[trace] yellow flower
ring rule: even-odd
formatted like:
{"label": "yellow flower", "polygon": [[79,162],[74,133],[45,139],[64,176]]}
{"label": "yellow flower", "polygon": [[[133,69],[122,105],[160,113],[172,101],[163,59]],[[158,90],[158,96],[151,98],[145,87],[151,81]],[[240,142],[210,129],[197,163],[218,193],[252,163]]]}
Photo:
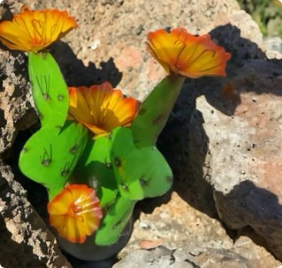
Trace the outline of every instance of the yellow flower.
{"label": "yellow flower", "polygon": [[83,86],[81,87],[70,87],[69,90],[70,105],[69,110],[69,119],[76,120],[92,131],[95,135],[106,134],[108,133],[116,127],[121,126],[128,126],[133,119],[137,111],[138,105],[138,101],[130,97],[124,97],[121,91],[116,89],[113,89],[110,83],[106,82],[101,85],[94,85],[89,88]]}
{"label": "yellow flower", "polygon": [[55,228],[61,237],[73,243],[82,243],[85,241],[86,237],[91,235],[98,229],[100,221],[102,217],[102,211],[100,207],[99,200],[96,196],[95,190],[85,185],[72,184],[67,186],[49,202],[47,207],[50,218],[50,225]]}
{"label": "yellow flower", "polygon": [[230,59],[231,55],[226,53],[224,49],[213,42],[208,34],[201,36],[194,36],[190,34],[183,28],[177,28],[168,32],[164,29],[160,29],[154,32],[149,32],[147,36],[148,41],[147,45],[149,51],[152,55],[163,67],[169,74],[174,73],[187,77],[196,78],[207,75],[210,76],[225,76],[226,61]]}
{"label": "yellow flower", "polygon": [[73,28],[77,27],[77,24],[74,18],[70,17],[66,11],[60,11],[56,9],[52,10],[30,10],[25,6],[23,6],[20,14],[15,14],[12,21],[5,21],[0,24],[0,39],[4,45],[13,50],[20,50],[30,52],[38,52],[64,36]]}

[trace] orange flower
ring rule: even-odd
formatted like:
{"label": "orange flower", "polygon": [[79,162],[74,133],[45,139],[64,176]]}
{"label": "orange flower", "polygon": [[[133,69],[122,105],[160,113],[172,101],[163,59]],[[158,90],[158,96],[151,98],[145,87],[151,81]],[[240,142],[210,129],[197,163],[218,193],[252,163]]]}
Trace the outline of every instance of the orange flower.
{"label": "orange flower", "polygon": [[50,215],[50,225],[56,229],[60,236],[69,241],[75,243],[82,243],[85,241],[86,237],[91,235],[98,229],[100,221],[102,217],[102,211],[100,207],[99,200],[95,194],[95,190],[85,185],[72,184],[67,186],[49,202],[47,208]]}
{"label": "orange flower", "polygon": [[69,119],[73,119],[76,120],[87,127],[96,135],[109,133],[113,128],[120,126],[128,126],[135,116],[138,106],[137,100],[129,97],[123,97],[121,90],[113,89],[110,83],[106,82],[101,85],[94,85],[89,88],[83,86],[78,88],[72,87],[69,88],[70,105],[69,110]]}
{"label": "orange flower", "polygon": [[5,45],[11,49],[16,50],[20,50],[30,52],[38,52],[64,36],[73,28],[77,27],[77,24],[74,18],[70,17],[66,11],[52,10],[39,10],[31,11],[25,6],[23,6],[20,14],[14,15],[13,20],[0,23],[0,39],[3,43]]}
{"label": "orange flower", "polygon": [[190,35],[184,28],[177,28],[169,32],[164,29],[160,29],[154,32],[149,32],[147,36],[148,42],[148,50],[152,55],[163,67],[168,73],[175,73],[186,77],[197,78],[205,75],[218,76],[225,76],[226,61],[232,56],[221,47],[216,45],[211,39],[209,35],[197,36]]}

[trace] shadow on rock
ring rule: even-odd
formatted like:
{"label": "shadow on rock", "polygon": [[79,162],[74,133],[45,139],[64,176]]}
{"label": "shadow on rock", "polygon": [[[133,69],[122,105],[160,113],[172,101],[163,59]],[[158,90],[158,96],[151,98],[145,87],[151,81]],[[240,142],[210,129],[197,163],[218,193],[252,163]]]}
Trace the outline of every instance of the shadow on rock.
{"label": "shadow on rock", "polygon": [[218,212],[221,219],[230,229],[237,230],[250,226],[261,238],[260,244],[266,243],[268,248],[278,259],[282,260],[282,247],[280,243],[282,236],[282,205],[278,203],[278,198],[276,195],[265,189],[257,187],[252,181],[246,180],[235,186],[230,193],[224,195],[220,192],[215,191],[214,196],[216,203],[221,205],[216,207],[218,207]]}
{"label": "shadow on rock", "polygon": [[[172,168],[174,176],[174,181],[173,190],[177,192],[185,201],[197,209],[213,218],[217,218],[217,214],[212,195],[213,190],[210,184],[204,179],[205,175],[203,170],[203,166],[208,152],[208,146],[209,140],[202,126],[203,120],[201,113],[195,109],[195,98],[192,102],[192,96],[186,96],[192,92],[188,89],[184,88],[181,93],[168,122],[159,139],[158,146]],[[189,131],[192,124],[193,126],[193,131]]]}
{"label": "shadow on rock", "polygon": [[[220,79],[216,79],[216,81],[212,78],[204,78],[199,80],[200,87],[203,89],[202,93],[211,105],[223,113],[230,116],[234,114],[238,106],[241,102],[241,94],[249,92],[260,95],[261,94],[272,94],[280,96],[282,95],[281,85],[280,87],[277,79],[277,83],[274,81],[282,74],[279,72],[282,68],[282,61],[275,59],[267,59],[266,55],[258,46],[258,45],[245,38],[241,37],[241,31],[235,26],[228,24],[229,25],[219,26],[210,32],[212,39],[225,48],[232,55],[231,59],[227,64],[226,73],[227,71],[227,77]],[[261,85],[265,79],[266,79],[272,82],[272,86]]]}
{"label": "shadow on rock", "polygon": [[[231,117],[235,113],[237,108],[241,103],[241,94],[251,91],[253,95],[268,94],[281,95],[282,93],[280,82],[274,79],[281,74],[282,62],[275,59],[270,60],[266,58],[265,53],[254,43],[240,36],[240,29],[232,25],[228,24],[216,28],[210,32],[212,39],[232,54],[232,58],[227,64],[227,76],[223,78],[213,77],[205,77],[197,79],[186,79],[179,97],[167,124],[159,139],[158,146],[168,161],[174,172],[175,181],[174,184],[174,189],[184,200],[197,209],[212,217],[217,218],[217,212],[213,198],[213,189],[210,183],[210,178],[208,160],[211,157],[209,153],[209,139],[203,127],[204,121],[201,111],[197,111],[196,102],[197,98],[201,96],[205,96],[207,102],[222,113]],[[271,83],[270,87],[264,85],[266,79]],[[209,113],[213,113],[212,109]]]}
{"label": "shadow on rock", "polygon": [[83,62],[77,58],[72,50],[69,45],[61,41],[57,41],[51,48],[51,53],[54,57],[58,63],[68,86],[86,86],[97,85],[107,81],[111,83],[113,87],[116,87],[122,79],[122,74],[116,67],[114,63],[113,58],[111,58],[106,62],[101,62],[98,68],[94,63],[90,62],[88,66],[85,66]]}

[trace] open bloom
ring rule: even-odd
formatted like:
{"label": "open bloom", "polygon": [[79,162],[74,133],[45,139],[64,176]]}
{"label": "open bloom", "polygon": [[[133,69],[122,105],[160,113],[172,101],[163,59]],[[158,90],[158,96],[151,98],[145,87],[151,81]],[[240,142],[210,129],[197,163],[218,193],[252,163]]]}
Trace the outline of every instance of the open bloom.
{"label": "open bloom", "polygon": [[100,85],[94,85],[89,88],[83,86],[81,87],[70,87],[69,90],[70,105],[69,110],[69,119],[74,119],[84,125],[96,135],[104,134],[108,133],[116,127],[121,126],[128,126],[135,116],[138,106],[138,101],[130,97],[124,97],[121,91],[116,89],[113,89],[110,83],[106,82]]}
{"label": "open bloom", "polygon": [[50,218],[50,225],[56,229],[60,236],[69,241],[75,243],[82,243],[85,241],[86,237],[91,235],[98,229],[100,221],[102,217],[102,211],[100,207],[99,200],[96,196],[95,190],[85,185],[73,184],[67,186],[49,202],[47,207]]}
{"label": "open bloom", "polygon": [[224,49],[213,42],[208,34],[201,36],[194,36],[190,34],[183,28],[177,28],[167,32],[165,29],[160,29],[154,32],[149,32],[147,36],[148,42],[148,50],[152,55],[164,68],[169,73],[175,73],[186,77],[195,78],[207,75],[210,76],[225,76],[226,61],[232,56],[228,53],[226,53]]}
{"label": "open bloom", "polygon": [[20,14],[15,14],[12,21],[5,21],[0,24],[0,39],[4,45],[14,50],[20,50],[30,52],[38,52],[64,36],[73,28],[77,27],[77,24],[74,18],[70,17],[66,11],[60,11],[56,9],[52,10],[30,10],[25,6],[23,6]]}

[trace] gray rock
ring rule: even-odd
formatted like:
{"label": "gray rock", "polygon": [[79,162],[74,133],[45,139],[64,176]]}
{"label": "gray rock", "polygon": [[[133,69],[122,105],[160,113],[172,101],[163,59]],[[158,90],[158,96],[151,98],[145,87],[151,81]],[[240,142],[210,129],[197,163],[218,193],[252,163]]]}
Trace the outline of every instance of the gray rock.
{"label": "gray rock", "polygon": [[173,250],[169,250],[163,247],[159,247],[150,251],[140,250],[133,251],[118,263],[113,266],[113,268],[140,268],[138,267],[147,268],[198,268],[202,267],[209,268],[248,268],[253,267],[248,260],[233,252],[218,249],[204,248],[196,250],[196,251],[189,248]]}
{"label": "gray rock", "polygon": [[11,169],[0,161],[0,245],[0,264],[4,267],[32,267],[57,267],[70,268],[71,266],[65,258],[60,252],[56,240],[43,221],[35,211],[26,198],[26,192],[19,183],[15,181]]}
{"label": "gray rock", "polygon": [[230,97],[220,100],[225,107],[221,106],[221,110],[208,103],[204,97],[197,98],[197,109],[201,112],[203,119],[203,128],[208,138],[208,156],[205,160],[204,165],[205,178],[213,188],[215,201],[220,218],[232,229],[239,229],[250,225],[260,237],[264,238],[269,248],[277,258],[282,259],[282,251],[281,247],[282,237],[281,229],[282,209],[280,205],[282,190],[280,186],[281,162],[281,152],[280,148],[281,140],[281,97],[282,65],[275,62],[268,62],[260,60],[248,61],[235,77],[230,77],[227,86]]}
{"label": "gray rock", "polygon": [[10,54],[9,52],[1,50],[0,53],[1,62],[0,66],[1,78],[1,82],[4,90],[0,90],[0,155],[4,153],[8,154],[8,149],[10,149],[17,135],[18,131],[26,129],[36,122],[36,116],[32,107],[31,100],[31,96],[29,92],[30,87],[27,81],[27,64],[25,56],[18,53]]}
{"label": "gray rock", "polygon": [[146,250],[136,250],[129,254],[123,259],[118,263],[113,266],[113,268],[139,268],[141,264],[143,268],[157,268],[161,267],[166,268],[171,267],[175,268],[179,267],[188,268],[193,268],[193,266],[187,262],[180,259],[182,258],[176,259],[173,255],[173,251],[169,250],[164,247],[158,247],[150,251]]}
{"label": "gray rock", "polygon": [[264,39],[264,45],[267,50],[267,54],[268,58],[274,58],[281,59],[282,57],[282,40],[281,38],[277,36],[278,37],[268,37]]}

